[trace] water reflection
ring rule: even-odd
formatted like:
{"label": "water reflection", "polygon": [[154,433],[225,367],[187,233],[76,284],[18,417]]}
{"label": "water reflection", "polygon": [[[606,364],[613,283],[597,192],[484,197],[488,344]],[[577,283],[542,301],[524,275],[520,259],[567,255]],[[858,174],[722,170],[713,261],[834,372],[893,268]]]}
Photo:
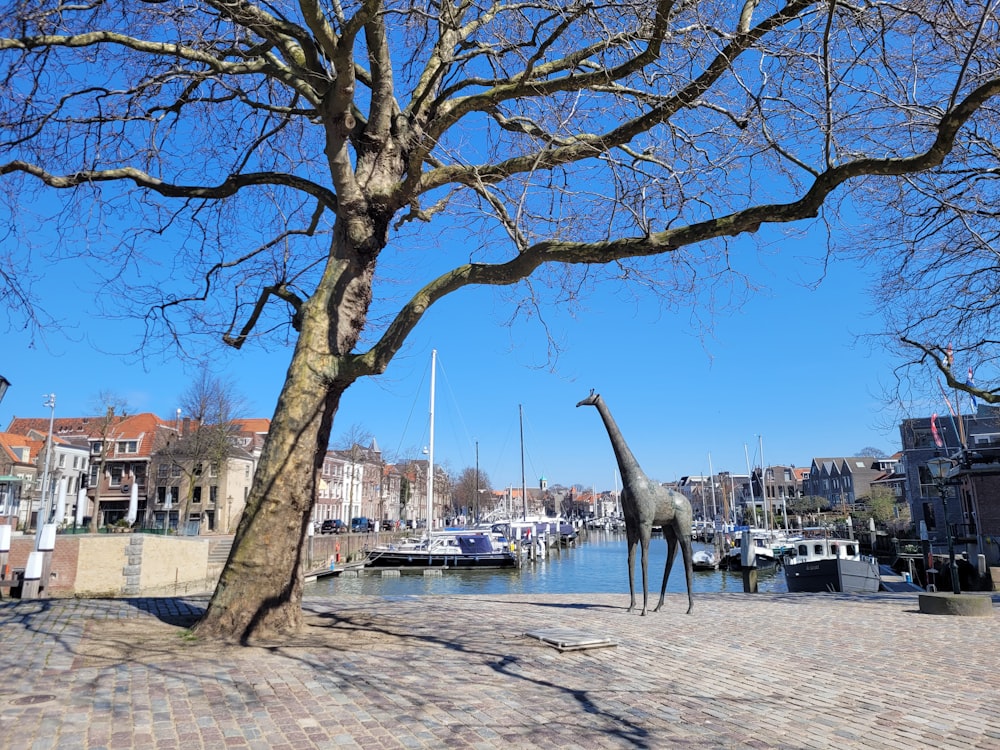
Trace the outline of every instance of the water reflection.
{"label": "water reflection", "polygon": [[[439,576],[425,576],[418,572],[383,577],[380,571],[367,571],[356,577],[328,577],[305,586],[305,596],[368,595],[396,596],[415,595],[590,593],[628,593],[627,546],[624,534],[591,531],[576,547],[552,552],[547,559],[527,564],[520,570],[472,571],[449,571]],[[741,572],[714,571],[694,573],[694,592],[743,592]],[[651,599],[658,595],[666,558],[666,544],[662,537],[654,537],[650,545],[649,564],[649,587]],[[782,592],[787,591],[783,573],[771,572],[758,575],[758,589],[763,592]],[[678,554],[666,590],[671,593],[685,593],[682,563]],[[641,591],[641,575],[637,552],[636,569],[636,588]],[[702,546],[695,542],[695,550]]]}

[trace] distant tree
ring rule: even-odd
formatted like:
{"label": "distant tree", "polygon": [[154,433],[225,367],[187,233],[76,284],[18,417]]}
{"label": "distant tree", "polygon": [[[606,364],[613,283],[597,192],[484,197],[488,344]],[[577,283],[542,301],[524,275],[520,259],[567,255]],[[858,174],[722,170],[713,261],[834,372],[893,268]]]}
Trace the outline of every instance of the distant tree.
{"label": "distant tree", "polygon": [[884,458],[888,456],[885,452],[878,448],[870,446],[866,446],[858,451],[854,455],[858,457],[867,457]]}
{"label": "distant tree", "polygon": [[234,439],[238,430],[238,420],[246,417],[246,401],[231,380],[217,377],[210,366],[203,364],[195,378],[179,398],[179,422],[173,432],[163,433],[156,451],[156,461],[169,465],[171,474],[178,472],[185,480],[182,485],[185,489],[178,501],[178,514],[181,524],[185,524],[189,516],[195,493],[200,486],[202,477],[210,474],[213,468],[222,471],[234,449]]}
{"label": "distant tree", "polygon": [[827,498],[820,496],[806,496],[802,497],[787,500],[787,511],[800,514],[826,512],[830,510],[831,506],[830,502]]}
{"label": "distant tree", "polygon": [[[10,4],[0,19],[0,198],[6,205],[5,246],[31,254],[88,253],[123,297],[165,345],[189,349],[206,333],[231,346],[292,341],[294,351],[228,563],[196,632],[202,638],[245,639],[297,631],[302,621],[300,550],[309,528],[317,475],[342,398],[356,381],[382,374],[427,312],[440,299],[472,285],[508,289],[516,312],[535,316],[547,298],[557,305],[578,305],[600,279],[657,293],[664,304],[740,301],[748,294],[744,237],[818,219],[836,247],[841,200],[885,227],[891,215],[916,216],[942,185],[959,198],[967,183],[988,194],[995,172],[1000,75],[995,4],[831,3],[801,0],[778,4],[699,2],[550,3],[543,0],[450,3],[215,0],[122,3],[36,0]],[[980,200],[967,208],[980,225],[991,223],[994,200]],[[54,217],[37,214],[54,201],[47,191],[64,191]],[[864,233],[852,227],[843,243],[853,246]],[[896,235],[924,243],[926,229]]]}
{"label": "distant tree", "polygon": [[456,509],[467,508],[470,517],[474,517],[483,507],[483,495],[491,491],[491,484],[487,474],[480,469],[478,473],[478,481],[475,467],[470,467],[463,470],[453,481],[453,496]]}
{"label": "distant tree", "polygon": [[889,521],[895,517],[895,496],[892,491],[883,486],[873,486],[869,495],[866,503],[869,514],[875,520],[877,524],[884,525]]}

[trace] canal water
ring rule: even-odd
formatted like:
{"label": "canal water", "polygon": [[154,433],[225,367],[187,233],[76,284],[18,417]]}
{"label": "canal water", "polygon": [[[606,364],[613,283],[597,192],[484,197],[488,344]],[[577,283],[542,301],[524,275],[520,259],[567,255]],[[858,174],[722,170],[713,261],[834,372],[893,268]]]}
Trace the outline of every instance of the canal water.
{"label": "canal water", "polygon": [[[545,560],[524,563],[520,570],[446,571],[441,575],[425,576],[420,572],[404,572],[398,576],[384,576],[377,570],[362,571],[358,576],[330,576],[305,585],[304,595],[314,597],[354,594],[392,596],[412,595],[610,593],[628,593],[627,544],[624,533],[588,531],[576,546],[551,552]],[[742,573],[738,571],[694,572],[693,588],[695,593],[743,591]],[[648,569],[650,598],[654,606],[658,597],[666,558],[666,541],[660,536],[654,536],[650,544]],[[762,592],[787,592],[783,571],[758,574],[758,589]],[[686,589],[681,557],[678,552],[668,582],[667,593],[684,593]],[[637,550],[635,567],[636,595],[641,597],[641,569]],[[694,550],[704,547],[695,541]]]}

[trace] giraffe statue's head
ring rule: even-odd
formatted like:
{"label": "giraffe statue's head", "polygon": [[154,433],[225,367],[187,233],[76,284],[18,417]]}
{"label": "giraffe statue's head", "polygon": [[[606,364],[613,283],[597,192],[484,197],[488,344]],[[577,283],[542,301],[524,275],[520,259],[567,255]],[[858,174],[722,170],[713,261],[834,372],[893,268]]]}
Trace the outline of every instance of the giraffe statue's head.
{"label": "giraffe statue's head", "polygon": [[597,394],[592,388],[590,394],[584,399],[577,403],[577,407],[585,405],[596,405],[600,398],[600,394]]}

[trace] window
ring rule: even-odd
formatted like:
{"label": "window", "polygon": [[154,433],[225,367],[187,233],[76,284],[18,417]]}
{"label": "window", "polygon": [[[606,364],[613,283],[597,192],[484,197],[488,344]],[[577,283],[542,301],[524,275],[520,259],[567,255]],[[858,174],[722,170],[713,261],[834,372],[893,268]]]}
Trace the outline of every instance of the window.
{"label": "window", "polygon": [[114,464],[109,468],[110,482],[110,486],[116,487],[121,484],[123,473],[123,466],[119,464]]}
{"label": "window", "polygon": [[212,461],[209,466],[209,477],[217,477],[219,472],[219,463],[216,461]]}
{"label": "window", "polygon": [[97,455],[101,453],[103,443],[100,441],[91,441],[91,452],[93,455]]}
{"label": "window", "polygon": [[157,466],[157,477],[160,479],[166,479],[170,474],[170,465],[162,463]]}
{"label": "window", "polygon": [[209,488],[209,501],[212,505],[217,504],[218,498],[218,485],[211,485]]}
{"label": "window", "polygon": [[66,455],[64,453],[60,453],[58,459],[58,465],[60,468],[64,468],[65,466]]}
{"label": "window", "polygon": [[181,477],[181,468],[179,464],[175,464],[171,466],[171,477]]}
{"label": "window", "polygon": [[199,485],[193,488],[193,492],[192,503],[197,504],[201,504],[202,494],[202,489]]}
{"label": "window", "polygon": [[134,454],[138,452],[138,443],[134,440],[130,440],[128,441],[118,441],[116,445],[116,452],[120,454]]}

